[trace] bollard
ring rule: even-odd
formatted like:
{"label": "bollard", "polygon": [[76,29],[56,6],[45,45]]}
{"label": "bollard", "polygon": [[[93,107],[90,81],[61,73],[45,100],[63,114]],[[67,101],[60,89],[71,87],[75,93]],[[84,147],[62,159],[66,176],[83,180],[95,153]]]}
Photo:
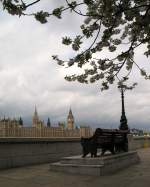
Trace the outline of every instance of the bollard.
{"label": "bollard", "polygon": [[143,147],[146,148],[150,147],[149,146],[148,136],[144,136],[144,143]]}

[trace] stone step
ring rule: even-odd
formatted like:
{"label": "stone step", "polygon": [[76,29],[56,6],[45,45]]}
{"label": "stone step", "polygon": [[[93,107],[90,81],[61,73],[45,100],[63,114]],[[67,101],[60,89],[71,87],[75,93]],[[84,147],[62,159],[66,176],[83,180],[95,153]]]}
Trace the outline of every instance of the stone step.
{"label": "stone step", "polygon": [[86,175],[84,174],[88,175],[99,176],[102,174],[100,174],[101,170],[100,168],[104,166],[100,165],[85,165],[69,164],[63,164],[59,162],[55,163],[50,164],[50,170],[53,171],[68,173],[77,174],[81,174]]}
{"label": "stone step", "polygon": [[103,164],[103,159],[99,157],[94,158],[88,157],[84,158],[83,159],[81,155],[78,156],[68,157],[61,158],[63,159],[59,162],[63,164],[68,164],[83,165],[103,165],[104,163]]}
{"label": "stone step", "polygon": [[130,158],[130,162],[135,161],[133,160],[138,159],[137,155],[138,154],[134,152],[136,151],[129,151],[131,152],[126,152],[118,154],[113,155],[109,153],[104,156],[99,156],[95,158],[94,157],[92,158],[89,156],[88,156],[84,158],[83,159],[81,155],[69,157],[65,157],[60,160],[60,163],[65,164],[74,164],[81,165],[79,164],[84,165],[102,165],[109,164],[113,163],[118,160],[123,161],[128,160],[126,159]]}

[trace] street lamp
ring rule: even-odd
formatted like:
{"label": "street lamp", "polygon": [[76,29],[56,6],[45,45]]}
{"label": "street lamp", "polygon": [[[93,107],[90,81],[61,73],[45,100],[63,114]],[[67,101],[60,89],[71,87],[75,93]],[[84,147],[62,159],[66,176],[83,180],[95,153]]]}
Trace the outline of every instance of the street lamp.
{"label": "street lamp", "polygon": [[121,86],[118,86],[119,90],[121,93],[122,108],[122,112],[120,120],[120,124],[119,129],[122,130],[128,130],[129,128],[128,129],[127,119],[125,113],[124,98],[124,93],[126,89],[127,88],[123,85],[119,85]]}

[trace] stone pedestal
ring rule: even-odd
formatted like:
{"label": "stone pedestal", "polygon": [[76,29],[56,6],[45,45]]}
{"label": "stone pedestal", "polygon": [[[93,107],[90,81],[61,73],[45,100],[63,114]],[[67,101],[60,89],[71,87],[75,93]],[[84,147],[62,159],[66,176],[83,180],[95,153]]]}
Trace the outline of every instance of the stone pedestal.
{"label": "stone pedestal", "polygon": [[80,174],[97,176],[101,176],[111,174],[115,172],[119,171],[123,169],[139,162],[140,160],[138,155],[136,151],[129,151],[131,152],[122,153],[114,155],[108,155],[101,157],[94,158],[86,157],[88,158],[83,158],[80,156],[76,156],[63,158],[60,162],[50,164],[50,170],[54,171],[58,171],[68,173]]}

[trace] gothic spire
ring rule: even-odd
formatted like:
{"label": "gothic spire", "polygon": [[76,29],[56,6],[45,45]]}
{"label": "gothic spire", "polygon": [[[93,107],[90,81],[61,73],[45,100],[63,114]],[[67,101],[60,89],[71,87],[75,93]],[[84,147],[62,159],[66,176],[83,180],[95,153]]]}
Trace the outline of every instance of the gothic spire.
{"label": "gothic spire", "polygon": [[19,121],[19,125],[22,126],[23,126],[23,121],[21,117],[20,117]]}
{"label": "gothic spire", "polygon": [[70,117],[73,118],[73,116],[72,111],[70,106],[69,114],[68,115],[69,119]]}
{"label": "gothic spire", "polygon": [[47,127],[51,127],[51,123],[49,118],[48,117],[47,123]]}
{"label": "gothic spire", "polygon": [[35,106],[34,116],[38,116],[36,105]]}

